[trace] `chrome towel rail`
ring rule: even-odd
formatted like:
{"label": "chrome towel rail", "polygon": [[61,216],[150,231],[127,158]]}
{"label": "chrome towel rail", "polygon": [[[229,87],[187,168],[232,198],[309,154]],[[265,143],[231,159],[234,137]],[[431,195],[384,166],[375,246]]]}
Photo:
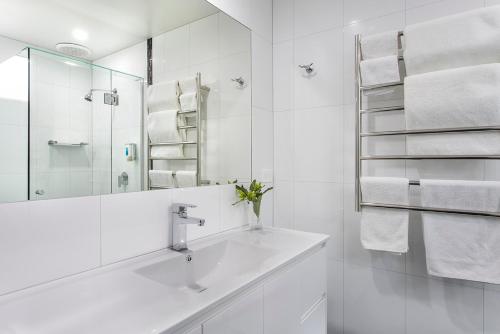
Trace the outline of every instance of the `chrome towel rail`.
{"label": "chrome towel rail", "polygon": [[[362,202],[360,178],[362,173],[362,165],[363,161],[377,160],[400,160],[404,161],[409,160],[500,160],[500,155],[363,155],[362,146],[362,142],[363,138],[382,136],[409,135],[477,132],[492,131],[500,131],[500,125],[490,126],[465,127],[410,130],[382,131],[368,132],[361,132],[362,128],[363,114],[396,111],[404,111],[404,106],[395,106],[371,108],[363,108],[363,95],[364,91],[374,89],[401,86],[404,88],[404,81],[379,85],[369,86],[363,86],[360,74],[360,63],[362,59],[361,40],[360,35],[356,35],[355,39],[356,87],[356,100],[357,112],[355,122],[356,141],[355,146],[356,163],[355,170],[355,183],[356,193],[355,202],[357,211],[360,211],[362,207],[374,207],[394,209],[404,209],[413,211],[445,213],[475,215],[494,217],[500,217],[500,212],[486,212],[482,211],[427,207],[406,205],[398,205],[378,203],[370,203]],[[403,36],[403,32],[399,32],[398,37],[398,42],[400,50],[402,49],[401,36]],[[421,181],[411,180],[409,184],[415,186],[419,186]],[[399,57],[400,61],[404,61],[403,57]]]}
{"label": "chrome towel rail", "polygon": [[360,133],[360,137],[381,136],[406,135],[434,134],[447,133],[458,133],[471,132],[494,131],[500,131],[500,126],[485,126],[481,127],[474,127],[452,128],[440,128],[432,129],[410,130],[384,131],[376,132],[372,132]]}

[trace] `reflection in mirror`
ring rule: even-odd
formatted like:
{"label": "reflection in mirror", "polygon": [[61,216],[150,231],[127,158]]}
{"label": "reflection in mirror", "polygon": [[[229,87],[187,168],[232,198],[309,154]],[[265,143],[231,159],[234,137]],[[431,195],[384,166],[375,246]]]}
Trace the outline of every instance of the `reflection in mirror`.
{"label": "reflection in mirror", "polygon": [[[0,15],[0,21],[13,23],[0,28],[0,89],[0,150],[2,157],[0,168],[0,202],[35,200],[221,184],[236,179],[243,183],[251,179],[251,51],[250,30],[204,0],[121,1],[119,9],[93,0],[95,8],[89,12],[88,0],[78,0],[70,2],[22,0],[14,2],[0,0],[5,9]],[[37,9],[48,13],[40,20],[33,20]],[[21,24],[25,20],[36,22],[28,29]],[[123,18],[133,18],[127,26],[123,26]],[[64,17],[54,26],[55,17]]]}

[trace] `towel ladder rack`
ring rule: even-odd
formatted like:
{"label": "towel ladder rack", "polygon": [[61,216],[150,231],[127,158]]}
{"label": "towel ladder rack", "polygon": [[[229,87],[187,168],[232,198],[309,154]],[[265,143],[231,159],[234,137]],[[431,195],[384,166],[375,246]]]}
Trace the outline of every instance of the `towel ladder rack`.
{"label": "towel ladder rack", "polygon": [[[196,73],[197,106],[197,110],[179,111],[178,115],[192,114],[196,114],[196,125],[186,125],[178,126],[178,130],[196,130],[196,140],[189,141],[158,143],[153,143],[149,142],[148,157],[148,164],[149,170],[153,170],[153,165],[154,161],[196,161],[196,185],[199,186],[202,184],[201,175],[201,122],[202,102],[203,96],[202,92],[206,94],[210,91],[210,88],[201,85],[201,73]],[[186,157],[164,158],[156,158],[151,156],[151,148],[159,146],[173,146],[175,145],[196,145],[196,157]],[[149,177],[149,173],[146,174],[148,187],[150,189],[170,189],[170,187],[151,186],[151,181]],[[175,171],[173,175],[175,178]]]}
{"label": "towel ladder rack", "polygon": [[[500,160],[500,155],[363,155],[362,148],[362,142],[363,138],[383,136],[408,135],[436,134],[445,133],[460,133],[494,131],[500,131],[500,125],[496,126],[484,126],[453,128],[444,128],[413,130],[362,132],[362,126],[363,114],[397,111],[404,111],[404,106],[395,106],[371,108],[363,108],[363,92],[375,89],[402,86],[404,89],[404,79],[398,82],[369,86],[363,86],[360,71],[360,63],[362,59],[361,46],[361,39],[360,35],[356,35],[355,40],[356,88],[356,107],[357,111],[355,123],[356,132],[355,145],[355,154],[356,158],[355,165],[355,203],[356,211],[360,211],[362,207],[373,207],[393,209],[403,209],[412,211],[475,215],[491,217],[500,217],[500,212],[488,212],[473,210],[467,210],[406,205],[402,205],[362,202],[360,180],[362,172],[362,161],[379,160],[491,160]],[[401,38],[404,32],[398,32],[398,44],[400,51],[402,48],[402,43]],[[420,185],[420,181],[412,180],[408,184],[415,186]],[[403,56],[399,55],[399,60],[404,62]]]}

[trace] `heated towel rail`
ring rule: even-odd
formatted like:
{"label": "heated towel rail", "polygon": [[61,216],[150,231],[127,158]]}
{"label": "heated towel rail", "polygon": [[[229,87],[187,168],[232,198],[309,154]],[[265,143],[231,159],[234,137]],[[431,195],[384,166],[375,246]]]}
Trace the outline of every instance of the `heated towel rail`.
{"label": "heated towel rail", "polygon": [[[202,125],[201,118],[202,106],[204,95],[209,92],[209,88],[201,85],[201,73],[196,73],[196,85],[197,107],[195,111],[179,111],[178,115],[192,114],[196,113],[196,125],[190,125],[178,126],[178,130],[187,130],[196,129],[196,140],[192,141],[169,142],[163,143],[153,143],[149,142],[148,156],[149,164],[148,162],[149,170],[153,170],[153,161],[196,161],[196,183],[198,187],[202,184],[201,177],[201,142],[202,144],[201,129]],[[174,145],[196,145],[196,157],[155,158],[151,156],[151,148],[157,146],[172,146]],[[148,185],[149,189],[166,189],[169,187],[153,186],[150,181],[149,173],[147,173]],[[173,175],[175,178],[175,171]]]}
{"label": "heated towel rail", "polygon": [[[373,207],[395,209],[401,209],[413,211],[474,215],[494,217],[500,217],[500,212],[488,212],[473,210],[466,210],[417,206],[362,202],[362,198],[360,181],[362,174],[362,167],[363,161],[376,160],[469,160],[500,160],[500,155],[363,155],[362,144],[363,138],[400,135],[415,135],[445,133],[459,133],[493,131],[500,131],[500,126],[486,126],[455,128],[439,128],[416,130],[383,131],[373,132],[363,132],[363,114],[388,112],[395,111],[404,111],[404,106],[395,106],[371,108],[364,108],[363,103],[363,96],[366,91],[377,89],[404,86],[404,73],[402,81],[370,86],[363,86],[360,69],[360,63],[362,59],[361,44],[361,36],[356,34],[355,43],[356,103],[356,123],[355,154],[356,158],[355,165],[355,201],[356,209],[359,213],[362,207]],[[404,34],[401,30],[398,34],[398,46],[400,51],[398,56],[399,64],[404,63],[404,58],[402,54],[402,38]],[[419,186],[421,181],[415,180],[410,180],[410,186]]]}

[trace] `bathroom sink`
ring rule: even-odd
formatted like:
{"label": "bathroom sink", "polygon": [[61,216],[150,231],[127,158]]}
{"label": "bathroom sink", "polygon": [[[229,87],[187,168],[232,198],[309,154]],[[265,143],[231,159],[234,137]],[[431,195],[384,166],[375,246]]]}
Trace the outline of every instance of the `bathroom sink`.
{"label": "bathroom sink", "polygon": [[173,258],[152,264],[135,270],[135,273],[166,286],[177,289],[200,293],[217,284],[219,285],[224,284],[231,280],[257,271],[263,262],[278,252],[272,249],[253,245],[231,240],[226,240],[204,247],[184,252]]}

